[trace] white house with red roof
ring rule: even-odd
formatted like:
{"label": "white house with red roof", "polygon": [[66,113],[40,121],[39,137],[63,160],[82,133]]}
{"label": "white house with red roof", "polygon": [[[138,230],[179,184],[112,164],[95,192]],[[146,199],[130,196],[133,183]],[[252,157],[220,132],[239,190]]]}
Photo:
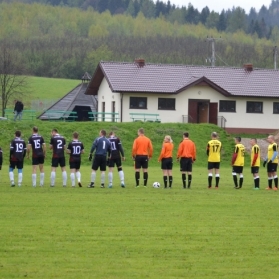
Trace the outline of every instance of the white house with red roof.
{"label": "white house with red roof", "polygon": [[98,96],[98,112],[109,113],[117,113],[120,122],[126,122],[139,120],[148,121],[159,121],[163,123],[171,122],[198,123],[212,123],[224,127],[230,131],[271,132],[278,129],[279,115],[279,70],[257,69],[248,63],[242,68],[215,67],[201,66],[177,65],[145,63],[144,59],[137,59],[134,63],[122,62],[100,62],[84,94]]}

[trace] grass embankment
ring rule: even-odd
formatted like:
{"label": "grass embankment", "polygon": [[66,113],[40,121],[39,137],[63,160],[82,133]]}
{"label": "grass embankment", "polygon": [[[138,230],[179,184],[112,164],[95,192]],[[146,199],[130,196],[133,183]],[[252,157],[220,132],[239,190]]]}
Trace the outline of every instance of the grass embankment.
{"label": "grass embankment", "polygon": [[[230,162],[231,156],[233,149],[233,140],[225,131],[214,125],[206,124],[200,124],[168,123],[164,124],[158,123],[123,123],[73,122],[50,122],[37,120],[32,122],[24,121],[1,121],[1,127],[4,135],[0,140],[0,145],[4,152],[4,162],[8,165],[8,158],[9,144],[14,135],[15,130],[21,130],[24,139],[27,141],[31,134],[32,127],[37,124],[40,134],[46,139],[47,147],[50,139],[50,133],[53,128],[57,128],[60,134],[64,136],[68,142],[71,140],[73,131],[77,131],[80,135],[80,140],[84,143],[86,151],[85,158],[90,150],[93,140],[97,137],[100,130],[104,129],[108,132],[112,130],[115,131],[122,141],[127,161],[122,164],[132,166],[131,152],[133,141],[137,135],[137,129],[144,127],[146,136],[150,138],[154,146],[154,154],[153,158],[150,162],[151,165],[157,165],[157,159],[161,150],[162,141],[165,135],[171,135],[174,142],[174,158],[176,154],[179,143],[182,139],[182,133],[186,131],[190,132],[190,138],[196,143],[197,151],[197,160],[194,165],[201,166],[207,161],[206,150],[206,146],[212,131],[217,131],[223,144],[222,164],[227,166]],[[48,152],[47,164],[50,164],[50,159],[51,151]],[[84,163],[89,164],[85,159]]]}

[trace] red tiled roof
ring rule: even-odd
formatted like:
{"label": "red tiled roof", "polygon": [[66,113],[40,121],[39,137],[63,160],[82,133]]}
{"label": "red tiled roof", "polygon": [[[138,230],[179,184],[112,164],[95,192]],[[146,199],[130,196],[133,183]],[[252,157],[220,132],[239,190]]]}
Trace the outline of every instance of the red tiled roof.
{"label": "red tiled roof", "polygon": [[279,71],[268,69],[255,69],[248,71],[243,68],[213,67],[203,66],[176,65],[164,64],[146,64],[142,67],[138,67],[135,63],[121,62],[106,62],[102,61],[99,64],[85,94],[94,95],[98,94],[98,90],[102,79],[106,78],[110,87],[113,92],[127,92],[134,93],[138,92],[145,93],[178,93],[194,85],[204,82],[217,90],[223,94],[229,96],[269,97],[279,97]]}

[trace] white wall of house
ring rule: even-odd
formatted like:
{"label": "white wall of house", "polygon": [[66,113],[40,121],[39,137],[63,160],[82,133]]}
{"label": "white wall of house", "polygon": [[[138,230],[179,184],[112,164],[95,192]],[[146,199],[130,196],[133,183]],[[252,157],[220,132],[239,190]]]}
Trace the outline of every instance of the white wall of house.
{"label": "white wall of house", "polygon": [[[229,98],[236,101],[236,113],[231,113],[219,112],[218,115],[223,117],[227,120],[226,127],[231,128],[245,128],[268,129],[278,129],[279,114],[273,114],[273,102],[278,102],[278,99],[272,98],[274,99],[266,98],[247,98],[240,97],[236,98]],[[246,113],[246,105],[247,101],[256,102],[263,102],[263,113]],[[225,98],[221,100],[226,100]]]}
{"label": "white wall of house", "polygon": [[[182,115],[188,115],[188,99],[203,100],[207,100],[214,103],[218,103],[218,116],[223,116],[227,120],[226,125],[227,128],[250,128],[273,129],[278,129],[279,114],[273,114],[273,102],[279,102],[279,100],[274,98],[260,98],[228,97],[225,96],[208,86],[195,86],[177,94],[161,94],[139,93],[127,93],[123,94],[123,103],[122,122],[130,122],[132,121],[130,113],[146,113],[159,114],[159,118],[162,123],[175,122],[182,122],[183,118]],[[98,111],[102,112],[102,102],[105,102],[106,112],[111,112],[112,106],[112,101],[115,101],[116,112],[118,112],[120,118],[121,110],[121,93],[112,93],[106,80],[107,79],[103,79],[98,92]],[[175,110],[158,110],[158,98],[176,98]],[[147,109],[130,109],[130,97],[147,97]],[[236,112],[219,112],[219,100],[229,100],[236,101]],[[246,113],[246,101],[254,101],[263,102],[263,113]]]}
{"label": "white wall of house", "polygon": [[[227,128],[250,128],[273,129],[278,129],[279,114],[273,114],[273,102],[279,102],[279,100],[275,98],[271,98],[231,97],[227,97],[216,91],[208,86],[195,86],[177,95],[181,95],[181,104],[185,98],[194,99],[208,99],[212,102],[218,102],[218,116],[223,116],[227,120],[226,125]],[[219,112],[219,100],[227,100],[236,101],[236,112]],[[263,102],[263,113],[247,113],[246,110],[247,101],[256,102]],[[188,111],[188,101],[187,104],[187,113]],[[177,106],[177,110],[179,109]],[[180,100],[180,98],[177,99]]]}
{"label": "white wall of house", "polygon": [[[111,113],[112,111],[112,102],[115,102],[115,112],[119,114],[118,116],[120,119],[120,94],[118,93],[113,93],[110,88],[108,83],[105,78],[104,78],[101,83],[98,93],[98,112],[102,112],[103,106],[103,102],[105,102],[105,112],[107,113]],[[108,117],[104,120],[107,121],[111,121],[110,118],[110,116],[106,116]]]}

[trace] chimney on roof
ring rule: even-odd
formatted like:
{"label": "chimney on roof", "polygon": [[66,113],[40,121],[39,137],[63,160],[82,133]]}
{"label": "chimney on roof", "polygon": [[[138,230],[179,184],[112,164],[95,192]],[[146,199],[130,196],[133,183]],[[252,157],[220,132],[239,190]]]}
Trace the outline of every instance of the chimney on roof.
{"label": "chimney on roof", "polygon": [[253,71],[253,64],[249,63],[245,64],[243,66],[245,70],[246,71],[250,72]]}
{"label": "chimney on roof", "polygon": [[134,62],[137,66],[138,67],[140,68],[145,66],[145,60],[141,58],[137,58],[137,60],[136,58]]}

